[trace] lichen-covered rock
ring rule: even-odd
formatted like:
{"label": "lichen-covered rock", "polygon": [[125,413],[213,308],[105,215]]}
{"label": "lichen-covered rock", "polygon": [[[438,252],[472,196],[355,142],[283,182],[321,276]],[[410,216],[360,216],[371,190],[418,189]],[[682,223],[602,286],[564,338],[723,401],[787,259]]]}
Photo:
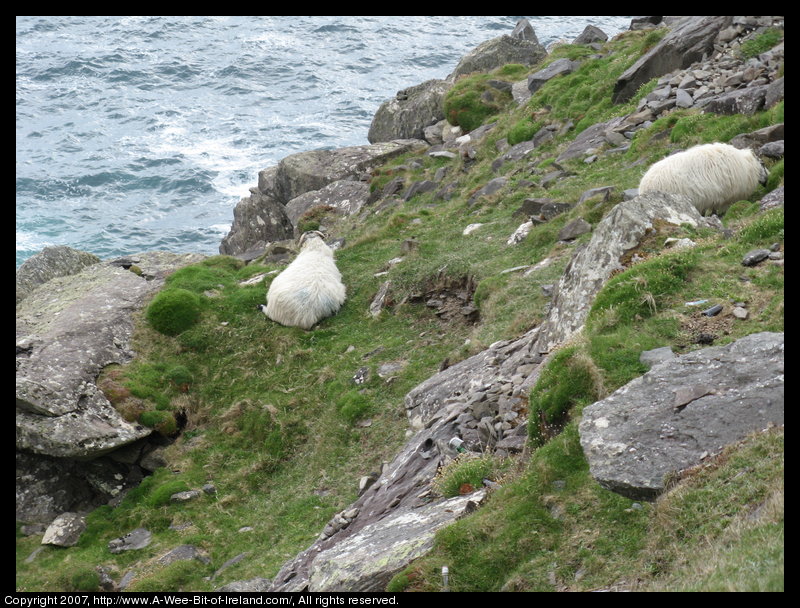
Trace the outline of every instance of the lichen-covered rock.
{"label": "lichen-covered rock", "polygon": [[510,63],[515,63],[530,66],[534,65],[543,59],[547,53],[544,47],[535,39],[525,39],[504,35],[489,40],[481,44],[461,59],[453,72],[447,79],[453,81],[462,75],[477,72],[488,72],[494,69]]}
{"label": "lichen-covered rock", "polygon": [[16,302],[18,303],[38,286],[56,277],[67,276],[80,272],[83,268],[100,262],[100,258],[90,253],[76,250],[66,246],[45,247],[45,248],[25,261],[16,272]]}
{"label": "lichen-covered rock", "polygon": [[396,156],[417,149],[427,149],[428,145],[424,141],[413,139],[405,139],[360,146],[347,147],[333,150],[317,150],[290,155],[280,162],[274,177],[274,189],[279,201],[285,204],[301,194],[321,189],[332,182],[345,179],[358,179],[360,174],[384,163]]}
{"label": "lichen-covered rock", "polygon": [[151,280],[111,263],[94,264],[73,275],[54,278],[34,290],[16,306],[16,440],[18,449],[43,455],[89,460],[148,435],[150,429],[126,421],[116,411],[94,383],[100,372],[107,365],[124,363],[132,358],[133,313],[141,309],[152,294],[161,287],[170,259],[172,270],[205,256],[155,253],[137,256]]}
{"label": "lichen-covered rock", "polygon": [[296,197],[287,203],[285,208],[286,214],[292,224],[296,227],[299,219],[307,211],[315,207],[323,205],[331,207],[343,215],[351,215],[358,212],[366,203],[369,197],[369,187],[365,182],[349,180],[341,180],[331,183],[318,190],[307,192]]}
{"label": "lichen-covered rock", "polygon": [[329,549],[319,553],[311,563],[308,590],[312,592],[331,592],[335,591],[364,592],[383,591],[391,578],[414,559],[426,553],[433,545],[435,532],[467,512],[469,502],[480,503],[485,495],[484,491],[440,501],[417,509],[400,510],[391,516],[363,528],[358,533]]}
{"label": "lichen-covered rock", "polygon": [[624,253],[637,245],[656,219],[679,225],[685,223],[695,226],[705,225],[705,220],[686,197],[655,192],[649,192],[615,206],[594,229],[592,237],[588,244],[575,253],[559,282],[552,301],[551,313],[541,327],[538,346],[539,352],[548,352],[582,327],[595,296],[613,272],[623,268],[620,260]]}
{"label": "lichen-covered rock", "polygon": [[399,139],[425,139],[425,128],[444,119],[443,100],[452,83],[442,80],[430,80],[400,91],[392,98],[381,105],[374,116],[368,134],[368,140],[371,144]]}
{"label": "lichen-covered rock", "polygon": [[76,545],[82,533],[86,527],[85,517],[77,513],[66,512],[55,518],[48,527],[42,539],[41,544],[44,544],[68,547]]}
{"label": "lichen-covered rock", "polygon": [[784,334],[764,332],[747,336],[725,346],[707,348],[661,362],[605,399],[584,408],[579,429],[581,444],[589,462],[591,475],[604,487],[633,499],[652,499],[664,490],[666,477],[699,464],[706,458],[720,452],[723,448],[767,427],[784,424]]}
{"label": "lichen-covered rock", "polygon": [[274,198],[259,192],[253,192],[250,196],[241,200],[234,209],[234,221],[228,234],[222,240],[219,247],[220,254],[231,255],[241,255],[255,248],[265,248],[268,243],[294,238],[294,228],[291,221],[287,216],[283,205]]}

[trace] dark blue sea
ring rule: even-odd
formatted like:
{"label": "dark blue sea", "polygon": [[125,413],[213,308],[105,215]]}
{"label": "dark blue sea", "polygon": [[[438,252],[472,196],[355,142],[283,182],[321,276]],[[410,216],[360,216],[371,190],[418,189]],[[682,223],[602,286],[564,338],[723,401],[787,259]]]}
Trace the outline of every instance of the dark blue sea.
{"label": "dark blue sea", "polygon": [[[519,16],[248,17],[16,17],[16,266],[47,245],[68,245],[105,258],[155,249],[215,254],[232,221],[234,205],[257,183],[257,172],[295,152],[367,144],[367,132],[376,109],[400,89],[449,74],[462,56],[487,39],[511,32]],[[630,17],[539,17],[528,17],[542,44],[573,39],[590,23],[612,36],[628,28]]]}

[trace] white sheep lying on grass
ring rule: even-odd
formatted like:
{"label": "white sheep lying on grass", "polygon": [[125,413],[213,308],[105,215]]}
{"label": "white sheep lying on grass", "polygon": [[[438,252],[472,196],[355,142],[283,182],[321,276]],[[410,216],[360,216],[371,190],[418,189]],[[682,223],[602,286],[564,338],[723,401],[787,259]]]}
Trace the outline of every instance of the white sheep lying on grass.
{"label": "white sheep lying on grass", "polygon": [[663,159],[652,165],[642,178],[639,185],[639,193],[657,191],[688,196],[701,214],[706,215],[712,212],[723,212],[734,202],[748,198],[760,183],[765,184],[768,175],[767,170],[750,149],[738,149],[730,145],[721,143],[714,143],[696,146]]}
{"label": "white sheep lying on grass", "polygon": [[267,294],[267,305],[258,305],[266,316],[282,325],[299,327],[309,329],[322,319],[335,314],[345,301],[346,291],[341,279],[341,274],[335,263],[332,249],[324,242],[322,233],[316,231],[303,233],[299,242],[301,250],[296,259],[272,281]]}

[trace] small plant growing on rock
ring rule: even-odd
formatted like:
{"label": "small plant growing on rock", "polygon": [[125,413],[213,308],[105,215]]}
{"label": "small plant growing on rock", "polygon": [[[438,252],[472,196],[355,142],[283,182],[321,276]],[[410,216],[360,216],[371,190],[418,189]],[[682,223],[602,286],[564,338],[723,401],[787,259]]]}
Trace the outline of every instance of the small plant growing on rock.
{"label": "small plant growing on rock", "polygon": [[199,320],[201,309],[201,302],[199,296],[187,290],[178,288],[172,288],[159,292],[147,308],[146,317],[151,326],[160,333],[170,336],[175,336],[190,328]]}

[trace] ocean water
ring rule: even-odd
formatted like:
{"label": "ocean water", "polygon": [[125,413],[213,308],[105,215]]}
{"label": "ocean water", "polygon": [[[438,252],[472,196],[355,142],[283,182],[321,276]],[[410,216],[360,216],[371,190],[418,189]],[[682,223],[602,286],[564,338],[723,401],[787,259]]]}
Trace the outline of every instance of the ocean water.
{"label": "ocean water", "polygon": [[[68,245],[105,258],[151,250],[215,254],[232,221],[235,204],[257,183],[257,172],[299,151],[367,144],[367,132],[376,109],[400,89],[449,74],[462,56],[487,39],[511,32],[519,16],[178,17],[16,17],[16,266],[47,245]],[[612,36],[628,28],[631,17],[528,17],[542,44],[573,39],[590,23]]]}

